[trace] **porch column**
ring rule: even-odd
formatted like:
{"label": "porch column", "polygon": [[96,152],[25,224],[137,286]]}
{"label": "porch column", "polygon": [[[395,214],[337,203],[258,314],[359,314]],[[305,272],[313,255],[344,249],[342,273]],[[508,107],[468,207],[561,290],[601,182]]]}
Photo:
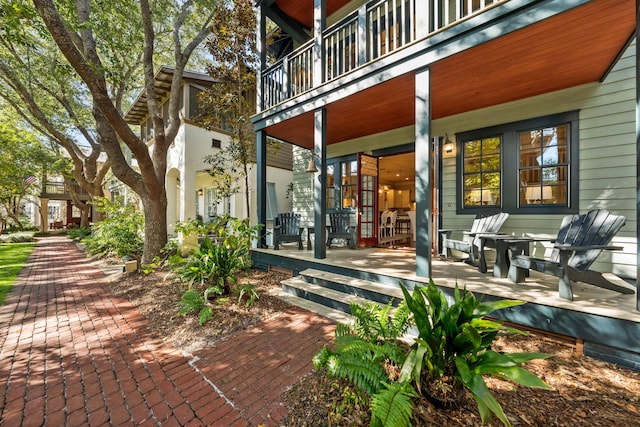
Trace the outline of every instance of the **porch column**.
{"label": "porch column", "polygon": [[314,258],[321,259],[326,258],[326,187],[327,173],[326,150],[326,108],[320,108],[314,112],[314,153],[313,158],[319,171],[315,173],[314,180],[314,234],[315,238],[314,245]]}
{"label": "porch column", "polygon": [[326,26],[326,0],[314,0],[314,36],[313,59],[313,73],[312,75],[314,87],[320,86],[324,80],[324,70],[325,66],[324,51],[324,44],[323,31]]}
{"label": "porch column", "polygon": [[430,84],[430,70],[428,67],[416,72],[415,77],[415,162],[416,176],[415,180],[416,192],[416,275],[420,277],[431,277],[431,246],[432,239],[431,220],[433,207],[431,194],[433,190],[431,156],[431,139],[430,135],[431,119]]}
{"label": "porch column", "polygon": [[267,52],[266,41],[266,11],[267,7],[264,2],[260,2],[259,9],[257,15],[257,37],[256,44],[260,57],[260,66],[259,66],[256,84],[257,110],[261,112],[264,108],[264,101],[263,97],[264,91],[262,76],[262,73],[266,65]]}
{"label": "porch column", "polygon": [[638,87],[640,83],[640,63],[638,54],[640,43],[640,30],[637,25],[640,24],[640,0],[636,0],[636,310],[640,310],[640,271],[640,255],[638,249],[640,242],[640,88]]}
{"label": "porch column", "polygon": [[40,226],[41,232],[45,232],[47,231],[49,227],[48,216],[48,205],[49,199],[45,198],[41,198],[40,201]]}
{"label": "porch column", "polygon": [[267,203],[266,199],[267,189],[267,135],[264,129],[256,132],[256,187],[257,195],[256,199],[257,211],[257,222],[262,226],[258,243],[258,247],[261,248],[266,247],[266,243]]}

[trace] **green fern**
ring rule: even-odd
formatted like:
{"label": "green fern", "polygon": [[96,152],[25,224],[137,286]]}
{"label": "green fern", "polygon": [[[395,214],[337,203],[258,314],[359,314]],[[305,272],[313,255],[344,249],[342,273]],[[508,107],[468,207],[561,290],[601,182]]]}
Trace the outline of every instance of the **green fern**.
{"label": "green fern", "polygon": [[384,388],[371,397],[371,426],[398,427],[411,426],[410,420],[412,416],[413,403],[412,399],[418,395],[409,383],[399,383],[395,382],[390,384],[384,384]]}
{"label": "green fern", "polygon": [[330,375],[341,378],[347,378],[358,388],[370,396],[378,392],[388,379],[387,375],[381,364],[372,363],[371,358],[359,354],[347,353],[342,353],[338,355],[332,355],[327,361],[327,369]]}

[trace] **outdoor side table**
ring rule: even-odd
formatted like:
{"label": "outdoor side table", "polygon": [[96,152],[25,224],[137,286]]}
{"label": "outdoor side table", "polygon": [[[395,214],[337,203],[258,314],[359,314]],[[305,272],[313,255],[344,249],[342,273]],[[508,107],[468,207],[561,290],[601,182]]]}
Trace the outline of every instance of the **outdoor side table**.
{"label": "outdoor side table", "polygon": [[478,268],[480,272],[487,273],[486,258],[484,253],[485,247],[493,247],[496,252],[496,258],[493,270],[493,277],[506,278],[508,274],[509,264],[509,250],[513,253],[529,255],[529,246],[535,239],[524,237],[519,237],[504,235],[480,235],[479,263]]}

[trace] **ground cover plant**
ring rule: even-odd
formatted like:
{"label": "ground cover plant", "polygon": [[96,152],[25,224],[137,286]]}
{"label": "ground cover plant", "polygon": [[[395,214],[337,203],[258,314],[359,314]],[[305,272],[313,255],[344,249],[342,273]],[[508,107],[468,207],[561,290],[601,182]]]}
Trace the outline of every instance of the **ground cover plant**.
{"label": "ground cover plant", "polygon": [[34,241],[25,243],[4,243],[0,244],[0,305],[4,304],[6,296],[18,275],[28,259],[35,245]]}

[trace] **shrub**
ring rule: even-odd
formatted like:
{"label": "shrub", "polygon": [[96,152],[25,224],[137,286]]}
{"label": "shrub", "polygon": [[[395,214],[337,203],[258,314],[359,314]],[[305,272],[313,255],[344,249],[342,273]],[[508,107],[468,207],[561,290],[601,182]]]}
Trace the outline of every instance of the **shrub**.
{"label": "shrub", "polygon": [[251,239],[257,235],[260,226],[249,226],[247,221],[242,221],[228,216],[216,217],[213,222],[204,224],[200,220],[182,224],[177,228],[187,235],[194,232],[205,235],[198,249],[192,250],[185,261],[179,265],[174,265],[177,275],[188,282],[190,287],[195,284],[204,285],[219,285],[227,295],[230,291],[230,285],[237,283],[236,274],[241,271],[247,271],[251,265],[250,252]]}
{"label": "shrub", "polygon": [[68,234],[71,239],[76,240],[82,240],[88,236],[92,234],[90,233],[92,232],[90,227],[83,227],[79,228],[73,228],[68,231]]}
{"label": "shrub", "polygon": [[208,288],[202,293],[194,289],[189,289],[183,294],[179,303],[181,308],[177,314],[185,315],[195,311],[198,312],[198,316],[200,325],[203,325],[213,317],[213,306],[209,302],[209,296],[215,294],[221,295],[223,291],[219,286],[214,286]]}
{"label": "shrub", "polygon": [[106,215],[102,221],[93,225],[91,234],[84,239],[89,254],[105,257],[123,257],[128,256],[137,259],[142,255],[144,240],[143,236],[144,222],[143,214],[134,206],[126,206],[118,201],[112,202],[106,199],[101,199],[96,205],[98,210]]}
{"label": "shrub", "polygon": [[534,359],[552,357],[543,353],[498,353],[489,348],[499,334],[527,334],[516,329],[503,326],[499,321],[484,318],[497,310],[524,304],[524,301],[508,300],[499,300],[488,302],[480,302],[471,292],[461,291],[455,287],[453,304],[450,305],[444,293],[437,288],[431,279],[428,287],[416,287],[412,295],[401,285],[405,300],[412,313],[418,332],[418,336],[402,368],[400,382],[413,381],[419,391],[427,390],[435,385],[437,390],[455,394],[455,390],[464,386],[471,392],[477,404],[483,424],[494,414],[506,425],[511,426],[501,407],[485,384],[483,375],[488,374],[529,387],[552,388],[520,365]]}

